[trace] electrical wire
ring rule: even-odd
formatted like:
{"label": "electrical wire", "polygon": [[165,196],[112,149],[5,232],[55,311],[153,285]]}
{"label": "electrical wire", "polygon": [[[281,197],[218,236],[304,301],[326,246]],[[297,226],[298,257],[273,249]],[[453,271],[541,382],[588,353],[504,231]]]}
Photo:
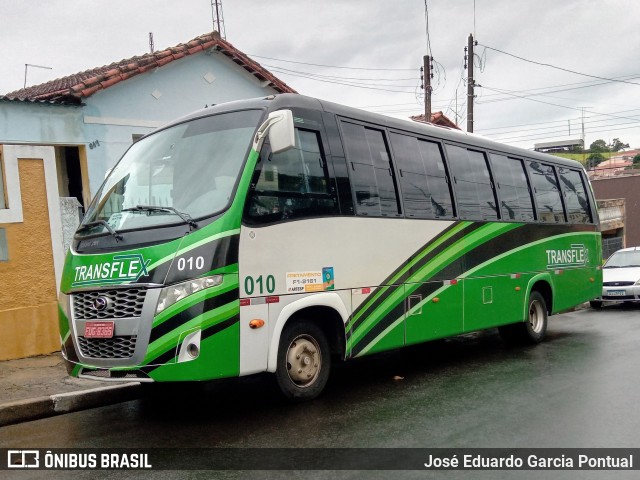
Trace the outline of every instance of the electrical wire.
{"label": "electrical wire", "polygon": [[332,75],[327,75],[305,71],[288,69],[274,65],[269,65],[265,64],[264,66],[271,69],[294,74],[309,75],[307,76],[324,79],[343,81],[343,80],[348,81],[355,80],[363,82],[375,82],[374,85],[412,88],[415,86],[391,85],[384,85],[376,82],[384,81],[408,81],[415,80],[415,78],[402,78],[398,79],[388,78],[373,78],[351,77]]}
{"label": "electrical wire", "polygon": [[395,68],[376,68],[356,67],[340,66],[336,65],[320,64],[281,59],[253,54],[247,54],[248,56],[282,62],[313,66],[322,67],[344,69],[356,70],[379,71],[416,71],[412,68],[401,69]]}
{"label": "electrical wire", "polygon": [[[481,135],[487,136],[504,143],[513,142],[521,142],[527,140],[536,140],[547,139],[553,137],[566,137],[566,134],[562,131],[556,131],[558,132],[509,137],[504,138],[500,137],[495,137],[484,134]],[[628,126],[617,127],[616,125],[608,126],[604,129],[601,127],[595,127],[585,128],[585,133],[593,134],[598,133],[615,131],[633,129],[638,129],[640,122],[631,122],[619,125],[632,125]]]}
{"label": "electrical wire", "polygon": [[[530,101],[544,104],[561,108],[580,111],[584,111],[591,114],[598,114],[600,113],[582,109],[580,108],[567,106],[544,101],[531,98],[523,96],[512,94],[511,93],[488,87],[479,85],[475,85],[478,87],[485,88],[491,91],[502,93]],[[630,119],[632,118],[619,116],[608,114],[600,114],[614,118],[626,119]]]}
{"label": "electrical wire", "polygon": [[[510,133],[525,131],[554,128],[558,128],[561,126],[551,125],[560,123],[564,125],[569,121],[580,121],[581,117],[575,117],[566,119],[546,122],[540,122],[528,124],[513,125],[498,127],[494,127],[481,129],[481,132],[487,132],[491,130],[501,130],[507,128],[527,127],[534,126],[534,128],[521,129],[504,132],[495,132],[496,135]],[[607,119],[599,120],[589,120],[604,115],[599,113],[585,118],[584,124],[611,121]],[[613,112],[612,114],[626,113],[629,112],[640,111],[640,109],[633,109],[631,110],[625,110],[617,112]],[[536,127],[539,125],[549,125],[546,127]],[[637,121],[640,121],[639,117]]]}
{"label": "electrical wire", "polygon": [[482,46],[486,49],[492,50],[517,59],[530,63],[538,65],[552,68],[566,72],[583,76],[602,80],[606,80],[612,82],[616,82],[634,85],[640,85],[640,83],[632,82],[589,74],[584,73],[557,66],[549,63],[540,62],[524,58],[520,56],[513,54],[488,46],[481,44],[478,45]]}
{"label": "electrical wire", "polygon": [[[394,93],[398,93],[411,94],[414,92],[403,90],[395,90],[368,85],[359,84],[345,81],[344,82],[322,78],[318,78],[307,74],[299,73],[292,73],[276,68],[272,68],[272,71],[283,74],[307,79],[325,83],[328,83],[346,86],[350,86],[356,88],[389,92]],[[392,85],[393,88],[415,88],[413,87],[408,87]]]}

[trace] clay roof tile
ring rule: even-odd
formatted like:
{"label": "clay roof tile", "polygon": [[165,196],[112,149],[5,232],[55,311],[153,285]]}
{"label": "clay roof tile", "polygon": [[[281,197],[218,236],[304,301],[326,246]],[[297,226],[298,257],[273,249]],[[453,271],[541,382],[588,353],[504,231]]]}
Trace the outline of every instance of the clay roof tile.
{"label": "clay roof tile", "polygon": [[78,100],[91,96],[101,89],[106,88],[134,76],[165,65],[175,60],[216,47],[231,60],[240,65],[247,71],[262,81],[269,81],[270,86],[280,93],[295,93],[297,92],[259,64],[225,40],[221,39],[217,32],[211,32],[191,40],[185,44],[181,44],[159,51],[129,58],[100,67],[95,68],[6,94],[3,98],[9,98],[19,100],[28,100],[49,101],[55,103],[59,98],[68,103],[72,97]]}

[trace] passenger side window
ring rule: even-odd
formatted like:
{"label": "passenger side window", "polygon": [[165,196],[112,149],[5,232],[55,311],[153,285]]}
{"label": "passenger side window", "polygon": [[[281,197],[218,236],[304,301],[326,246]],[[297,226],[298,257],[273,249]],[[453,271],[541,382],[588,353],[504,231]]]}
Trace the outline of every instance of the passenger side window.
{"label": "passenger side window", "polygon": [[390,137],[396,163],[399,170],[399,177],[406,216],[417,218],[452,218],[454,214],[444,161],[441,149],[439,144],[402,134],[392,133]]}
{"label": "passenger side window", "polygon": [[534,221],[534,210],[525,170],[522,160],[508,157],[503,155],[491,154],[491,160],[500,202],[501,215],[504,220],[509,220],[527,222]]}
{"label": "passenger side window", "polygon": [[587,193],[579,171],[569,169],[561,166],[558,170],[562,189],[564,196],[568,220],[571,223],[590,223],[592,222]]}
{"label": "passenger side window", "polygon": [[382,131],[342,121],[341,125],[346,156],[350,171],[350,178],[352,189],[355,193],[355,206],[357,215],[378,216],[396,216],[400,214],[400,209],[389,151]]}
{"label": "passenger side window", "polygon": [[454,177],[454,188],[458,204],[458,216],[463,219],[495,220],[499,217],[489,171],[484,153],[450,145],[446,145],[450,168]]}
{"label": "passenger side window", "polygon": [[530,171],[538,213],[539,222],[547,223],[562,223],[566,221],[565,218],[561,197],[553,166],[530,160],[528,163]]}
{"label": "passenger side window", "polygon": [[326,161],[321,148],[319,132],[296,128],[296,147],[277,154],[270,154],[268,148],[264,148],[257,167],[259,174],[251,188],[250,196],[245,214],[245,218],[258,223],[267,223],[297,218],[337,214],[337,202],[331,190]]}

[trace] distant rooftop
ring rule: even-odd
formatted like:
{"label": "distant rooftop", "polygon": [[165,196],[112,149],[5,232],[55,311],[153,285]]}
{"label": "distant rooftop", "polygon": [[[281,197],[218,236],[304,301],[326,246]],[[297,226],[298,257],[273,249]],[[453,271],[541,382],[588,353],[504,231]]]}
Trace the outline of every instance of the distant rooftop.
{"label": "distant rooftop", "polygon": [[425,122],[425,114],[416,115],[410,117],[413,121],[425,123],[429,123],[448,127],[460,130],[456,124],[443,114],[444,113],[440,111],[431,114],[430,122]]}
{"label": "distant rooftop", "polygon": [[578,147],[579,148],[584,148],[584,144],[583,139],[579,138],[577,139],[572,139],[549,142],[538,143],[534,144],[534,150],[539,151],[559,151]]}

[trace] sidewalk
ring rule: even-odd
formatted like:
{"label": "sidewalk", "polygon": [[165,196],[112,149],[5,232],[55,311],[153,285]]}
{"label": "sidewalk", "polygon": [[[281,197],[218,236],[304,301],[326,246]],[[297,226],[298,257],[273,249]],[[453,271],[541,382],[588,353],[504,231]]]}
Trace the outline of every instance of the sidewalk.
{"label": "sidewalk", "polygon": [[65,413],[126,401],[138,397],[140,392],[139,383],[106,383],[68,377],[60,352],[53,354],[14,360],[0,361],[0,426],[23,422]]}

